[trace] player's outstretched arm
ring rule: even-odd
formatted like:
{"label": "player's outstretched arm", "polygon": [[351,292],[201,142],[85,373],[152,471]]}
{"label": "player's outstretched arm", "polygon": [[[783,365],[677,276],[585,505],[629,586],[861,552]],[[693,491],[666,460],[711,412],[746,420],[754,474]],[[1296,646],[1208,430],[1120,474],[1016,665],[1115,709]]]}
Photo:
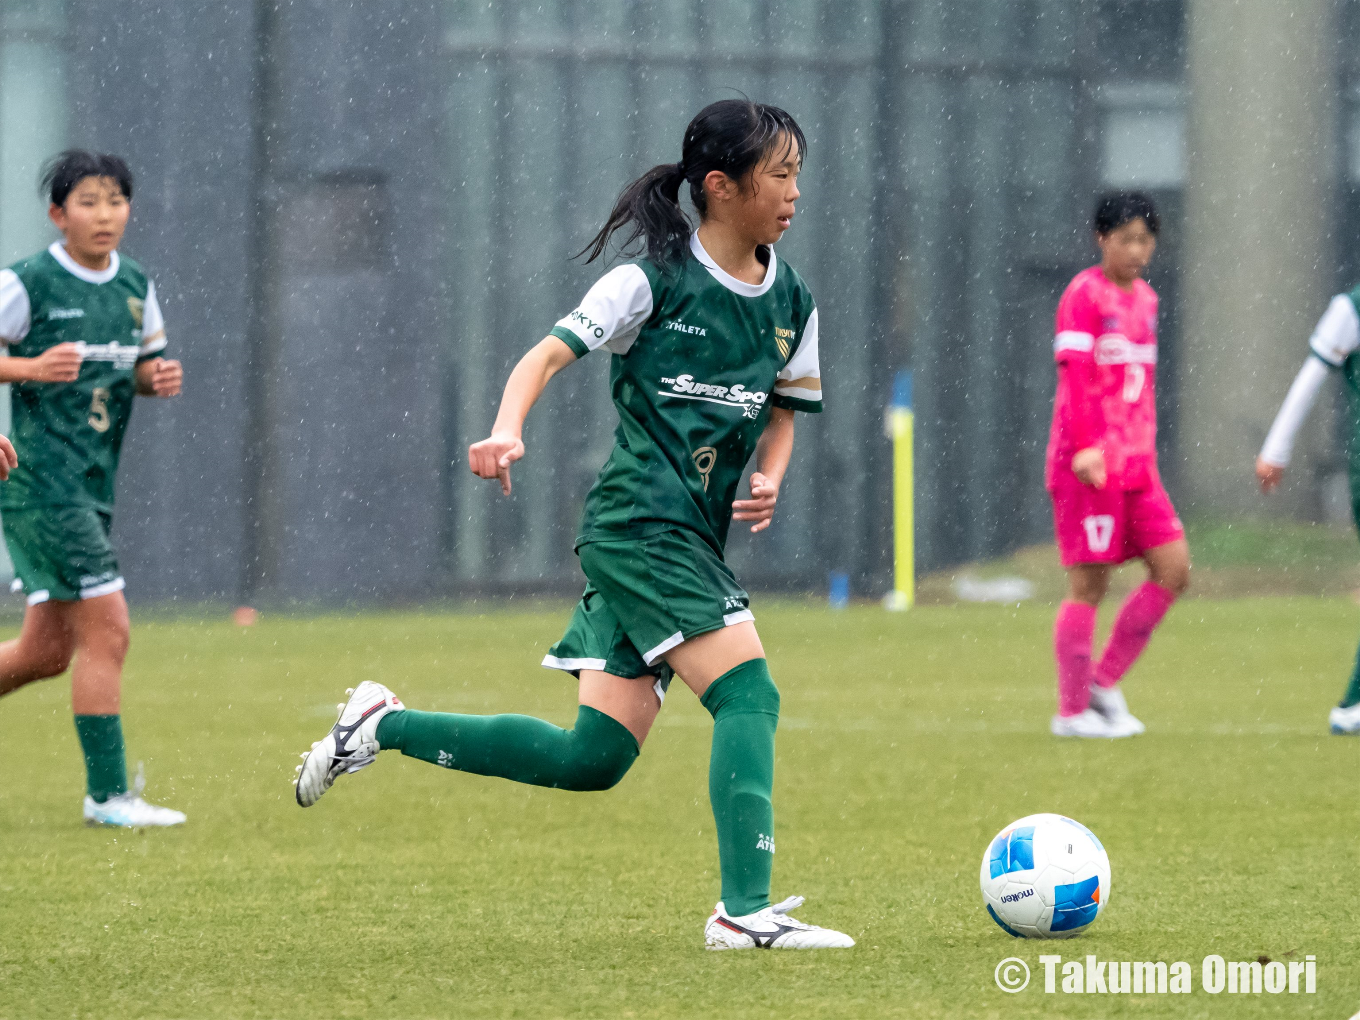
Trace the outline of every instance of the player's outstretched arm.
{"label": "player's outstretched arm", "polygon": [[507,382],[491,436],[468,447],[471,472],[484,479],[499,478],[504,495],[511,493],[510,465],[524,455],[522,428],[529,411],[541,395],[550,379],[563,368],[577,360],[577,356],[565,342],[554,336],[548,336],[529,351],[514,368]]}
{"label": "player's outstretched arm", "polygon": [[179,395],[182,386],[183,374],[181,363],[176,360],[160,358],[150,358],[139,363],[135,370],[137,394],[145,396],[170,397]]}
{"label": "player's outstretched arm", "polygon": [[1255,465],[1255,473],[1263,492],[1268,493],[1274,490],[1281,482],[1290,459],[1296,435],[1311,409],[1322,385],[1330,373],[1330,367],[1317,356],[1309,356],[1296,377],[1268,433]]}
{"label": "player's outstretched arm", "polygon": [[780,487],[791,457],[794,441],[794,410],[776,407],[772,409],[771,416],[757,444],[755,469],[750,480],[752,499],[735,501],[733,520],[754,521],[750,530],[755,534],[768,527],[773,515]]}

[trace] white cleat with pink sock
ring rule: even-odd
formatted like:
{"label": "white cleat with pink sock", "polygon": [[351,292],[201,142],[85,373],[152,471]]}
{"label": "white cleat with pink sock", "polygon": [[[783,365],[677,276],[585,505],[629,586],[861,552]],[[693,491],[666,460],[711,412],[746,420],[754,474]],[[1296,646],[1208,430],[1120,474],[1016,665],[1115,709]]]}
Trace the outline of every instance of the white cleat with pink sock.
{"label": "white cleat with pink sock", "polygon": [[1051,719],[1050,730],[1054,736],[1093,739],[1116,739],[1134,736],[1139,731],[1131,728],[1126,724],[1112,722],[1092,707],[1070,716],[1056,715]]}
{"label": "white cleat with pink sock", "polygon": [[1111,723],[1130,731],[1131,735],[1137,735],[1145,732],[1146,726],[1130,712],[1123,694],[1118,686],[1104,687],[1097,684],[1092,686],[1090,694],[1090,708],[1096,711]]}

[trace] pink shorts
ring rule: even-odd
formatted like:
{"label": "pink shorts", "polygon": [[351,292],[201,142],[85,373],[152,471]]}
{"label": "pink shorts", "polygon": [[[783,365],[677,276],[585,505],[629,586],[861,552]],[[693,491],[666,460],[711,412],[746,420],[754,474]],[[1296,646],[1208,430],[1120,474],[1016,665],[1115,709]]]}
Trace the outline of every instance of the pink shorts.
{"label": "pink shorts", "polygon": [[1049,488],[1054,507],[1055,534],[1063,567],[1086,563],[1120,563],[1141,556],[1144,551],[1183,538],[1183,526],[1165,489],[1155,475],[1146,487],[1130,490],[1096,489],[1080,482],[1071,471],[1058,472]]}

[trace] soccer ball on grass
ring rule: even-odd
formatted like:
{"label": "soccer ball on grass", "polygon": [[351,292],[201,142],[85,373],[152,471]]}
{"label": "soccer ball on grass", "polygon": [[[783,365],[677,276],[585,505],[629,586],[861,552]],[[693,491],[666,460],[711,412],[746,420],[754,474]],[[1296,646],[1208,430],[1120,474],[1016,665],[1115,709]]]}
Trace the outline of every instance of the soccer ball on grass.
{"label": "soccer ball on grass", "polygon": [[1065,816],[1043,813],[1023,817],[1004,828],[989,844],[981,863],[980,884],[987,911],[994,921],[1011,936],[1044,939],[1066,939],[1087,930],[1108,904],[1111,882],[1110,862],[1102,844],[1088,828]]}

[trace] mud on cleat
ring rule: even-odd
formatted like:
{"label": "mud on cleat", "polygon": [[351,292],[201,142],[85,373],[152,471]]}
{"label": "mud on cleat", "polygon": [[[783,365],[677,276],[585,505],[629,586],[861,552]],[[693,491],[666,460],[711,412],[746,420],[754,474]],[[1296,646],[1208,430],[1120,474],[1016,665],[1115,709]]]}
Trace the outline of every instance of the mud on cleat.
{"label": "mud on cleat", "polygon": [[297,803],[303,807],[310,807],[329,789],[340,775],[357,771],[373,763],[379,750],[376,735],[378,723],[390,712],[405,710],[403,704],[388,688],[375,682],[367,681],[346,692],[352,695],[346,703],[339,705],[339,717],[329,733],[303,756],[303,764],[296,769],[295,794]]}
{"label": "mud on cleat", "polygon": [[710,950],[749,949],[796,949],[849,948],[855,945],[853,938],[840,932],[802,923],[789,916],[788,911],[799,907],[805,902],[802,896],[793,896],[779,903],[745,916],[730,916],[721,901],[716,905],[705,926],[705,947]]}

